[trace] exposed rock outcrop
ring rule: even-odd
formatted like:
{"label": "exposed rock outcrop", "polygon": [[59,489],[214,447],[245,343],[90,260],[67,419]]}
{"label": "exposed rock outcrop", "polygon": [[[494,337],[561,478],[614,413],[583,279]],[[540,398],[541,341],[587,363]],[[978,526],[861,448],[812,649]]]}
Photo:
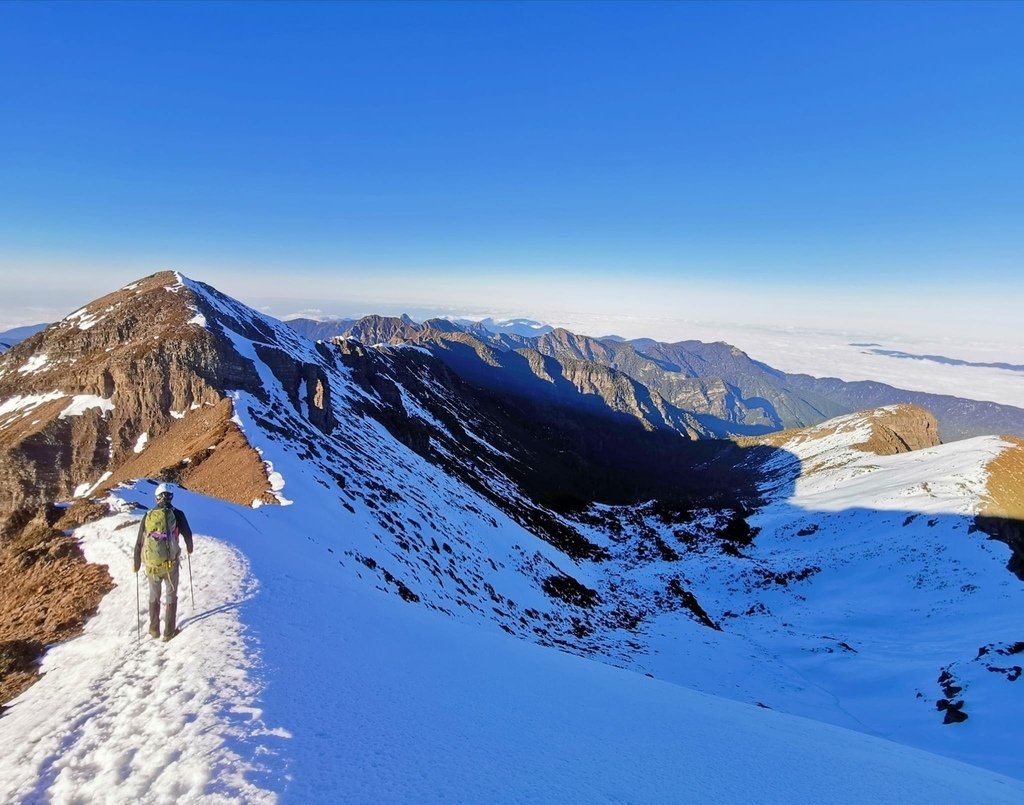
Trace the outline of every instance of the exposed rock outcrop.
{"label": "exposed rock outcrop", "polygon": [[257,389],[260,383],[250,363],[204,326],[210,311],[170,272],[159,273],[97,300],[16,346],[0,359],[0,524],[21,509],[34,509],[50,501],[66,499],[93,489],[134,456],[141,438],[152,439],[167,431],[187,412],[219,404],[227,388]]}
{"label": "exposed rock outcrop", "polygon": [[757,437],[743,437],[736,439],[739,444],[750,447],[761,445],[775,447],[796,443],[801,444],[817,441],[823,442],[833,436],[855,432],[859,434],[857,440],[850,443],[854,449],[881,456],[892,455],[940,445],[937,421],[929,411],[913,405],[895,405],[841,417],[812,427],[786,430]]}
{"label": "exposed rock outcrop", "polygon": [[881,456],[897,454],[936,446],[940,443],[937,419],[931,412],[917,406],[909,405],[899,405],[876,410],[871,413],[868,421],[871,427],[871,435],[867,441],[854,445],[858,449]]}

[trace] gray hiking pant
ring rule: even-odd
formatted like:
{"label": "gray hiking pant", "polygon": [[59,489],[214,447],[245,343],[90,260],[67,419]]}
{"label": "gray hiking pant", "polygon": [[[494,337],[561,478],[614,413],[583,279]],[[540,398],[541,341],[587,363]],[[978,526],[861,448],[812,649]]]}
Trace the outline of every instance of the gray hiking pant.
{"label": "gray hiking pant", "polygon": [[179,563],[175,562],[171,570],[158,576],[148,576],[149,588],[149,604],[159,604],[161,599],[161,590],[162,586],[166,587],[167,592],[163,603],[169,604],[176,603],[177,593],[179,581]]}

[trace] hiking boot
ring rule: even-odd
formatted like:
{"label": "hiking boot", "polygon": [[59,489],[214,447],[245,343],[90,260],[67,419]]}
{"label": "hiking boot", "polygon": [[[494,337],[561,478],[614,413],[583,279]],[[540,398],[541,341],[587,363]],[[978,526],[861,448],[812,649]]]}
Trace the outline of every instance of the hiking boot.
{"label": "hiking boot", "polygon": [[164,641],[168,641],[177,634],[176,621],[176,612],[177,606],[176,601],[165,604],[165,620],[163,638]]}
{"label": "hiking boot", "polygon": [[159,602],[150,603],[149,610],[149,635],[154,638],[160,637],[159,612]]}

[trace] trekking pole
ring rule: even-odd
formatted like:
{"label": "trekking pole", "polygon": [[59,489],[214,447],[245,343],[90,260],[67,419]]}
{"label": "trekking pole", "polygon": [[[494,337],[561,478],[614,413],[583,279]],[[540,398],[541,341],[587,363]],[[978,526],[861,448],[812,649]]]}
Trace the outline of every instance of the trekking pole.
{"label": "trekking pole", "polygon": [[136,584],[136,605],[137,627],[137,642],[141,642],[141,632],[140,609],[139,579],[138,575],[138,571],[135,572]]}
{"label": "trekking pole", "polygon": [[194,615],[195,606],[194,599],[194,589],[192,579],[190,551],[186,551],[188,567],[190,588],[191,603],[192,611],[192,615]]}

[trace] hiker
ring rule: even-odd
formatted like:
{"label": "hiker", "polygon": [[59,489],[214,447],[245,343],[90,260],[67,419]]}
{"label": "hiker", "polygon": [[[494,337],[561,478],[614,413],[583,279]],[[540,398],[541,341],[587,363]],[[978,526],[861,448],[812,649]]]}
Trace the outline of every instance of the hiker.
{"label": "hiker", "polygon": [[177,633],[176,618],[180,555],[179,536],[183,537],[189,554],[193,551],[192,533],[184,513],[171,505],[173,495],[168,486],[161,482],[154,493],[158,505],[144,516],[140,525],[135,546],[133,567],[136,574],[144,564],[149,583],[149,635],[155,638],[160,637],[160,606],[162,585],[167,586],[163,641],[169,640]]}

